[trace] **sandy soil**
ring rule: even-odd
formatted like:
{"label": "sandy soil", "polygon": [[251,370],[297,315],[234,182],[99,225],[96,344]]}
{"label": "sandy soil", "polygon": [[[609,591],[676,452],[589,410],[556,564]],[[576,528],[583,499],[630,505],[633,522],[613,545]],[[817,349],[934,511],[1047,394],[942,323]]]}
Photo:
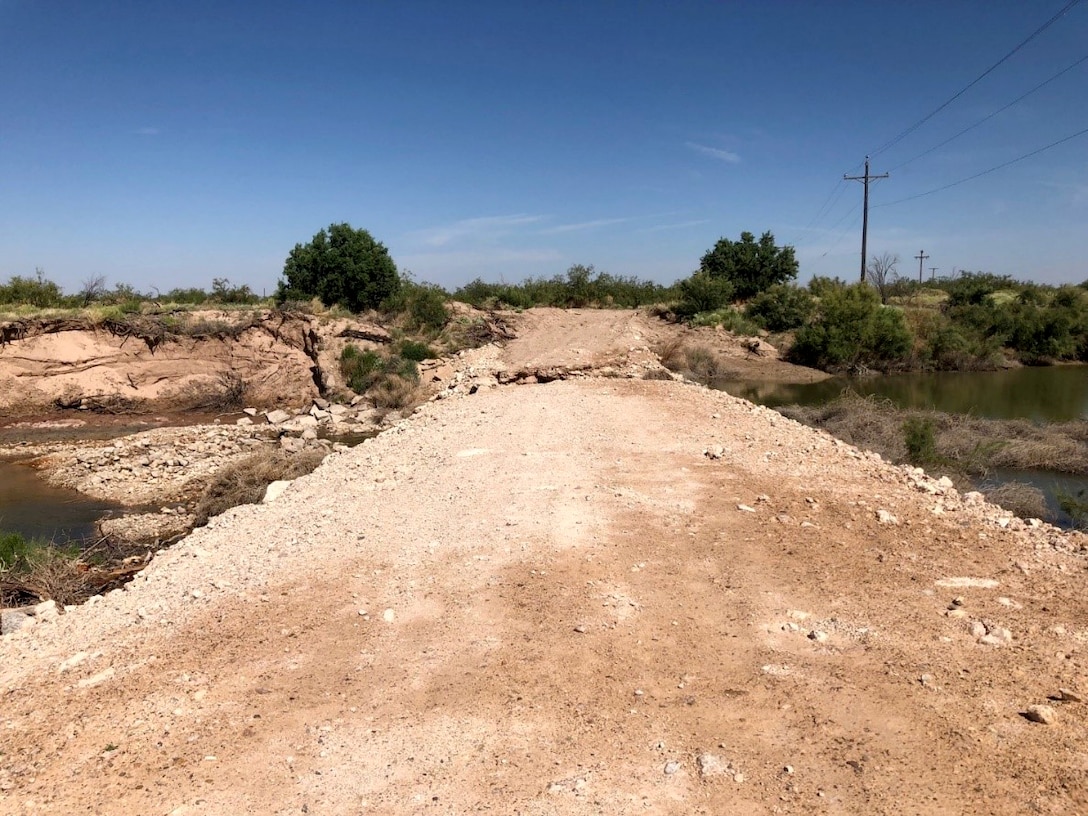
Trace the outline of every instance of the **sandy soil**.
{"label": "sandy soil", "polygon": [[[994,507],[730,396],[678,382],[583,376],[559,382],[467,389],[465,377],[407,421],[350,451],[335,453],[271,504],[232,509],[164,554],[125,589],[0,640],[0,813],[191,814],[517,813],[521,814],[1088,813],[1088,708],[1084,702],[1088,607],[1083,537],[1021,522]],[[628,375],[641,366],[643,328],[612,313],[531,314],[510,346],[466,354],[459,365],[479,380],[534,366],[581,368],[586,358]],[[1022,716],[1033,705],[1049,705],[1045,725]]]}

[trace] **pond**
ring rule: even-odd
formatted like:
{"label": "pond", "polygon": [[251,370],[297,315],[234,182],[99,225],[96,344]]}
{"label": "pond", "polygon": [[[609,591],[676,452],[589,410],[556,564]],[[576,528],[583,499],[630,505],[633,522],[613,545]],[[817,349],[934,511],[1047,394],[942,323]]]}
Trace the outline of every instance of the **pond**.
{"label": "pond", "polygon": [[81,541],[95,537],[95,523],[116,506],[86,497],[76,491],[51,486],[41,479],[33,468],[25,464],[0,461],[0,531],[20,533],[26,537],[61,542],[68,540]]}
{"label": "pond", "polygon": [[848,388],[864,396],[872,395],[889,399],[900,408],[916,408],[1002,419],[1024,418],[1038,422],[1058,422],[1088,418],[1088,366],[1069,365],[1049,367],[1029,367],[990,372],[948,372],[903,374],[862,378],[836,377],[816,383],[794,384],[747,382],[720,382],[714,386],[733,395],[771,407],[791,404],[818,405],[831,401]]}

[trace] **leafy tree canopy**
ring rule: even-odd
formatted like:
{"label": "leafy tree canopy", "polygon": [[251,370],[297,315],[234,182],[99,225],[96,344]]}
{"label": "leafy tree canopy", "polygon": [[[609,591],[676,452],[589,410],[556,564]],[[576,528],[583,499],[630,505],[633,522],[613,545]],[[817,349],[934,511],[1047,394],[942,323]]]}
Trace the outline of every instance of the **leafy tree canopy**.
{"label": "leafy tree canopy", "polygon": [[318,232],[307,245],[297,244],[291,251],[284,265],[283,278],[277,287],[277,300],[282,303],[287,300],[317,297],[326,305],[340,304],[353,312],[379,307],[383,300],[398,292],[400,280],[396,267],[385,246],[376,240],[364,229],[355,229],[346,223],[338,223]]}
{"label": "leafy tree canopy", "polygon": [[700,270],[713,277],[726,279],[732,284],[735,298],[747,299],[777,284],[782,284],[796,278],[799,269],[793,246],[777,247],[772,232],[768,231],[757,242],[752,232],[742,232],[740,240],[736,242],[722,237],[701,259]]}

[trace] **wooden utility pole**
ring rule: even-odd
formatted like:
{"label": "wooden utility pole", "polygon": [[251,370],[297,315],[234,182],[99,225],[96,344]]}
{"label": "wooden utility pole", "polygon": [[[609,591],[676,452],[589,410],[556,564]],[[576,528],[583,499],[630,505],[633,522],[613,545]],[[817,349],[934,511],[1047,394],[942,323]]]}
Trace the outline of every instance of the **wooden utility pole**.
{"label": "wooden utility pole", "polygon": [[935,279],[935,274],[938,269],[937,267],[930,267],[931,275],[931,281]]}
{"label": "wooden utility pole", "polygon": [[865,171],[863,176],[852,176],[844,175],[844,180],[853,180],[862,181],[864,186],[863,207],[862,241],[861,246],[861,266],[860,281],[864,283],[866,275],[867,237],[869,201],[869,183],[873,180],[889,178],[888,172],[881,175],[871,175],[869,171],[871,161],[867,155],[864,165]]}
{"label": "wooden utility pole", "polygon": [[922,284],[923,268],[923,261],[931,257],[931,256],[924,253],[924,250],[920,250],[919,255],[913,257],[919,260],[919,283]]}

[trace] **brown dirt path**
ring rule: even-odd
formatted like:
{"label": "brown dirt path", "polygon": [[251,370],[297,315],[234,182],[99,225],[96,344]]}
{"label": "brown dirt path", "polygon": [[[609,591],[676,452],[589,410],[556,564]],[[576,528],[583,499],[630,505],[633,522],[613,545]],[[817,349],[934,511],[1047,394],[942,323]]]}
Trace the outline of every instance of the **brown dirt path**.
{"label": "brown dirt path", "polygon": [[[409,421],[324,465],[270,505],[234,509],[156,561],[129,589],[0,642],[0,813],[191,814],[519,813],[523,814],[1088,813],[1088,703],[1056,702],[1052,725],[1031,724],[1019,713],[1064,688],[1083,691],[1088,596],[1081,539],[1021,525],[827,437],[731,397],[681,383],[588,378],[495,389],[429,404]],[[1011,630],[1012,642],[988,647],[969,632],[975,620]],[[555,354],[555,343],[508,351],[512,363]],[[553,335],[582,348],[575,328]],[[963,617],[945,615],[957,597]]]}

